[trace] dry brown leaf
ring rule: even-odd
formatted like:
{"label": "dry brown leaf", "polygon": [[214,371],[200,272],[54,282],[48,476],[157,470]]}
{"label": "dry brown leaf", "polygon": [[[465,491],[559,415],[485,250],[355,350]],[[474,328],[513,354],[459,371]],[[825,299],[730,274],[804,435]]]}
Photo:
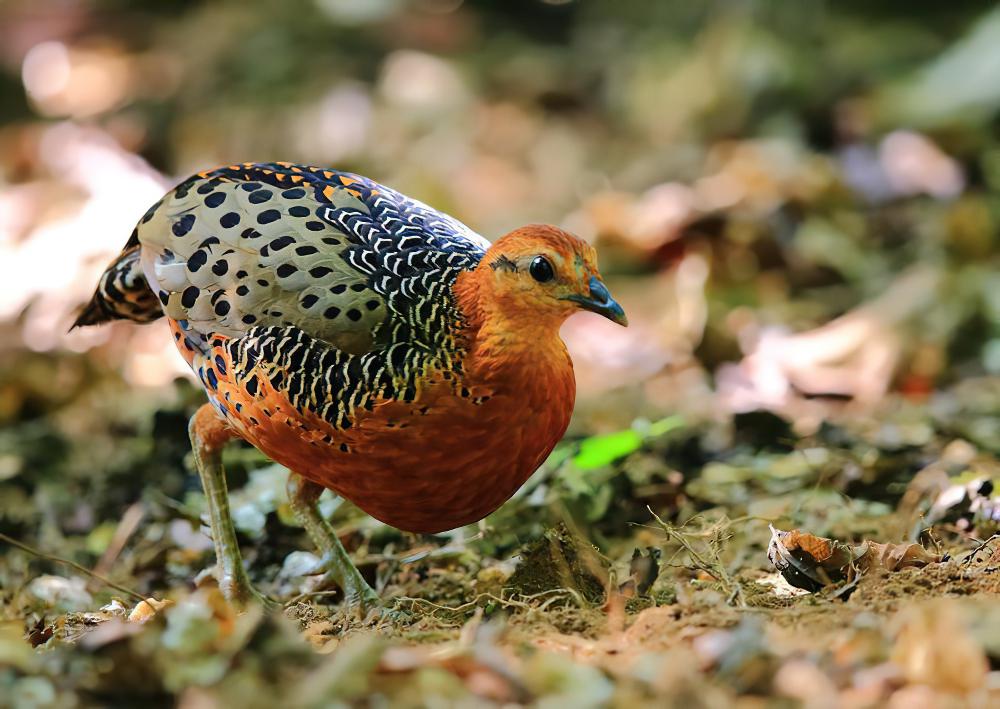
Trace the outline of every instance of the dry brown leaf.
{"label": "dry brown leaf", "polygon": [[823,587],[854,578],[854,562],[858,555],[847,545],[835,540],[819,537],[799,530],[783,531],[771,526],[772,537],[768,549],[768,558],[791,585],[811,591],[816,591]]}
{"label": "dry brown leaf", "polygon": [[[827,564],[837,551],[833,540],[817,536],[797,530],[791,530],[782,541],[786,549],[793,552],[798,550],[810,556],[819,564]],[[832,561],[833,565],[839,569],[839,558]]]}
{"label": "dry brown leaf", "polygon": [[857,548],[836,540],[816,536],[799,530],[783,531],[771,526],[772,537],[768,547],[768,558],[791,585],[811,591],[817,591],[824,587],[855,579],[858,574],[864,574],[876,569],[892,572],[905,568],[921,568],[929,564],[941,562],[942,557],[931,553],[917,543],[899,544],[866,541]]}
{"label": "dry brown leaf", "polygon": [[928,551],[916,543],[902,544],[866,542],[867,549],[858,560],[858,565],[863,574],[874,569],[883,569],[890,572],[905,568],[921,568],[932,563],[937,563],[943,560],[941,556]]}
{"label": "dry brown leaf", "polygon": [[140,602],[132,609],[127,619],[129,623],[137,623],[141,624],[146,622],[153,618],[158,612],[174,604],[173,600],[160,600],[153,598],[148,598]]}

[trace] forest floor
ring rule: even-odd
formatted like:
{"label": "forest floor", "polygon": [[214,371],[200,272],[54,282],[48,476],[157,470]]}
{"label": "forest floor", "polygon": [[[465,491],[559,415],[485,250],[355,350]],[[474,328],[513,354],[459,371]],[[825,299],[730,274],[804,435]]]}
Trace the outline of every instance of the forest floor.
{"label": "forest floor", "polygon": [[[284,612],[234,614],[213,584],[211,543],[202,525],[203,499],[186,455],[184,420],[196,396],[185,383],[144,418],[127,396],[101,423],[81,423],[71,408],[93,406],[90,398],[8,428],[0,467],[5,538],[0,544],[0,703],[12,706],[329,706],[332,702],[426,706],[491,703],[553,706],[728,705],[874,706],[986,705],[1000,700],[1000,547],[996,460],[1000,381],[963,383],[919,403],[892,397],[870,414],[848,413],[805,436],[770,414],[746,414],[721,423],[688,423],[677,415],[614,433],[569,438],[513,500],[479,526],[432,538],[403,534],[330,497],[322,503],[362,570],[396,614],[367,619],[344,613],[337,592],[317,589],[309,570],[316,561],[284,498],[284,471],[248,448],[233,448],[227,456],[235,518],[252,578],[261,590],[284,603]],[[81,437],[79,426],[99,426],[101,432]]]}

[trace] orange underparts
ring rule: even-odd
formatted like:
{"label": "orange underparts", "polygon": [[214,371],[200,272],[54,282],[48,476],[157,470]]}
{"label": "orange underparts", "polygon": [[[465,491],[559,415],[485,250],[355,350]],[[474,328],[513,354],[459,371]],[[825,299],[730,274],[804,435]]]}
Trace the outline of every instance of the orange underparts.
{"label": "orange underparts", "polygon": [[454,383],[428,375],[414,401],[379,400],[370,411],[356,411],[349,428],[338,429],[312,412],[295,410],[284,393],[272,386],[267,376],[258,376],[254,393],[246,391],[247,374],[240,378],[219,335],[208,356],[184,347],[184,334],[175,322],[170,322],[180,349],[196,373],[200,370],[209,395],[235,433],[290,470],[345,497],[372,516],[392,526],[411,532],[440,532],[476,522],[507,501],[544,460],[566,430],[572,409],[575,389],[571,364],[560,342],[551,358],[524,358],[525,367],[509,347],[499,359],[491,356],[495,346],[486,341],[472,348],[465,362],[463,385],[485,395],[474,397],[457,396]]}

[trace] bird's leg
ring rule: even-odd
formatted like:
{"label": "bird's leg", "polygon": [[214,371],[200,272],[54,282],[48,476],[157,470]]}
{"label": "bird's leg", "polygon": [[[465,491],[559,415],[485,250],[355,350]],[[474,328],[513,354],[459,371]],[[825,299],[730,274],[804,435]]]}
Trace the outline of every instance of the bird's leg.
{"label": "bird's leg", "polygon": [[195,460],[208,503],[211,531],[216,553],[218,583],[223,595],[233,604],[241,608],[254,601],[270,606],[275,604],[253,588],[243,565],[231,516],[225,476],[221,456],[224,445],[235,436],[216,413],[210,404],[204,404],[192,417],[189,424],[189,433]]}
{"label": "bird's leg", "polygon": [[363,578],[346,551],[333,528],[320,512],[317,504],[324,487],[307,480],[298,474],[290,473],[287,486],[288,496],[293,511],[321,553],[323,565],[326,570],[326,576],[344,592],[346,606],[359,609],[363,616],[379,604],[379,597]]}

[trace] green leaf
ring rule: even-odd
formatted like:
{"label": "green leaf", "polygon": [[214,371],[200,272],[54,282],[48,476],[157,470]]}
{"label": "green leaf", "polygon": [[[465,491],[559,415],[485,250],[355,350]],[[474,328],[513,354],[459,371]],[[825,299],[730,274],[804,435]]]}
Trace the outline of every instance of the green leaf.
{"label": "green leaf", "polygon": [[641,431],[634,428],[607,434],[589,437],[581,442],[579,451],[573,459],[574,466],[584,470],[595,469],[609,464],[638,450],[645,440],[663,435],[682,426],[684,420],[679,416],[670,416],[647,425]]}
{"label": "green leaf", "polygon": [[637,450],[643,442],[643,438],[636,430],[628,429],[623,431],[591,437],[586,439],[581,442],[579,453],[574,458],[574,464],[579,468],[587,470],[602,467]]}

